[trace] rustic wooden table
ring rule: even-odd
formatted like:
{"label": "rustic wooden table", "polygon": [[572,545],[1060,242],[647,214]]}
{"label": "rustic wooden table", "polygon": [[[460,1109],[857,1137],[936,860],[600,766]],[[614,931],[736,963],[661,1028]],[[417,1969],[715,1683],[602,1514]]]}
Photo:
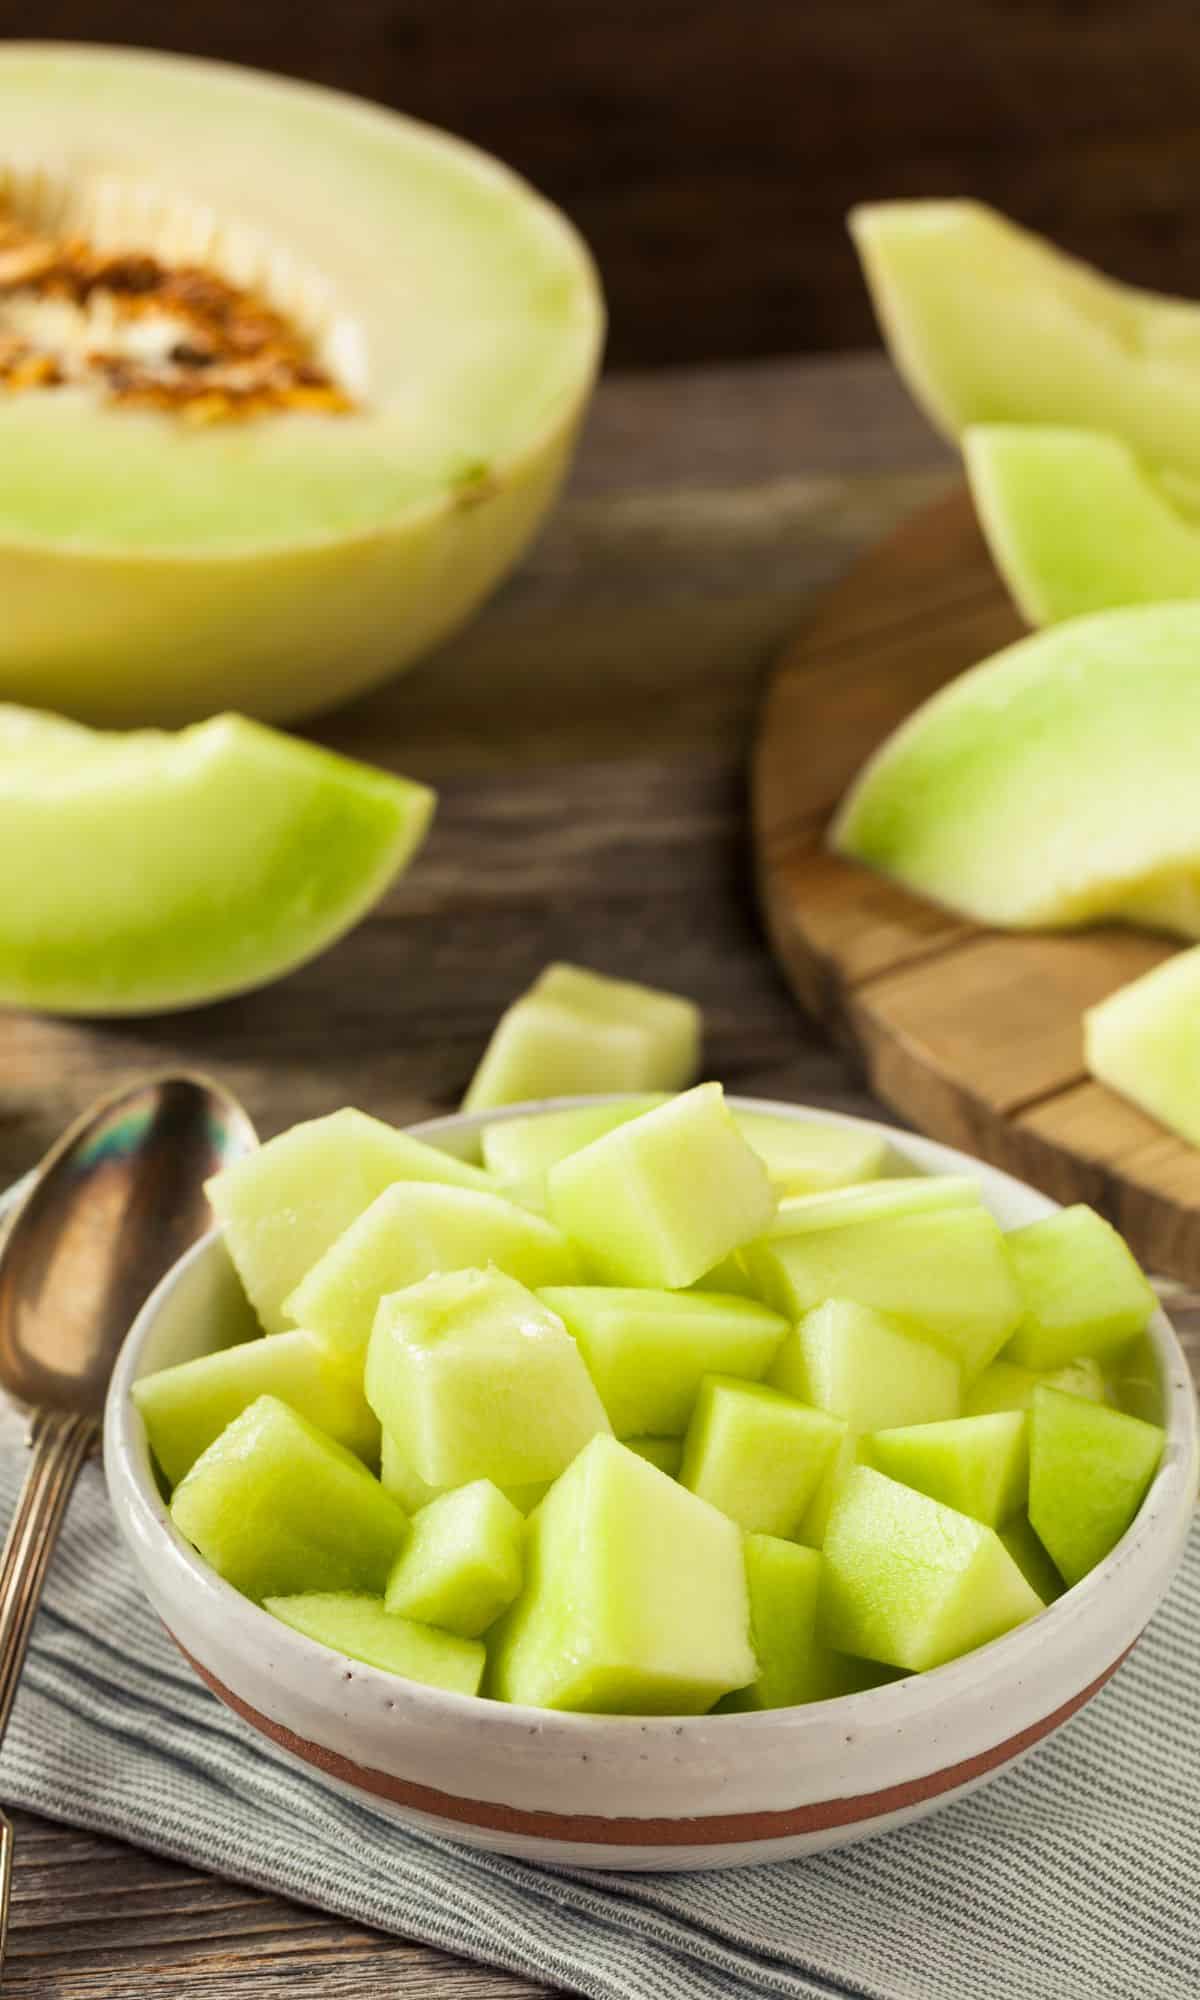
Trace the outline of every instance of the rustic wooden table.
{"label": "rustic wooden table", "polygon": [[[9,1017],[0,1036],[0,1175],[15,1175],[95,1093],[149,1066],[185,1060],[218,1069],[245,1097],[265,1134],[351,1100],[402,1122],[454,1105],[500,1008],[553,956],[689,992],[705,1007],[708,1071],[742,1090],[869,1111],[870,1101],[798,1015],[763,945],[746,858],[744,757],[762,670],[814,595],[865,544],[946,483],[950,459],[874,356],[612,378],[601,391],[571,492],[530,563],[472,628],[418,672],[314,731],[331,744],[436,782],[443,800],[434,836],[418,864],[367,923],[328,956],[267,992],[163,1021],[88,1025]],[[261,2000],[297,1991],[396,2000],[415,1994],[514,2000],[538,1987],[22,1814],[8,2000],[166,2000],[183,1994]]]}

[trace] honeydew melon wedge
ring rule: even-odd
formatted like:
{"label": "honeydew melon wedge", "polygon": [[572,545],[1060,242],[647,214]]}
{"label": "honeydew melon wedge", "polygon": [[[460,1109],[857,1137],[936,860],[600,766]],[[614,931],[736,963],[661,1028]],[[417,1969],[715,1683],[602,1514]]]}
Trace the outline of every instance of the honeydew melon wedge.
{"label": "honeydew melon wedge", "polygon": [[1101,1358],[1122,1348],[1145,1329],[1155,1308],[1155,1295],[1121,1236],[1092,1209],[1080,1203],[1008,1233],[1005,1245],[1024,1305],[1023,1317],[1006,1350],[1007,1357],[1022,1366],[1045,1370],[1057,1369],[1082,1356]]}
{"label": "honeydew melon wedge", "polygon": [[463,1694],[477,1694],[487,1659],[483,1645],[389,1612],[379,1597],[360,1593],[316,1592],[267,1598],[265,1608],[281,1622],[337,1652],[413,1681]]}
{"label": "honeydew melon wedge", "polygon": [[1084,1013],[1085,1057],[1090,1073],[1194,1145],[1200,1145],[1200,947],[1176,954]]}
{"label": "honeydew melon wedge", "polygon": [[643,1093],[617,1102],[563,1109],[501,1120],[484,1127],[479,1137],[485,1168],[508,1186],[536,1184],[560,1160],[664,1100],[659,1093]]}
{"label": "honeydew melon wedge", "polygon": [[1126,607],[1055,626],[1013,645],[955,680],[915,712],[871,759],[844,803],[833,830],[833,844],[842,852],[897,878],[910,888],[983,923],[1010,928],[1069,928],[1115,917],[1200,937],[1200,789],[1195,782],[1194,745],[1200,732],[1200,607],[1200,603]]}
{"label": "honeydew melon wedge", "polygon": [[477,1111],[536,1098],[609,1091],[657,1092],[678,1090],[692,1080],[699,1062],[700,1010],[689,1000],[635,983],[609,978],[567,963],[549,965],[529,989],[502,1014],[463,1100],[464,1111]]}
{"label": "honeydew melon wedge", "polygon": [[385,1610],[469,1638],[476,1638],[488,1629],[519,1593],[523,1570],[524,1518],[515,1506],[488,1480],[463,1485],[433,1501],[413,1518],[409,1540],[393,1567],[385,1595]]}
{"label": "honeydew melon wedge", "polygon": [[80,233],[108,251],[151,252],[174,264],[199,262],[259,292],[303,331],[356,406],[348,415],[279,411],[248,422],[184,425],[175,413],[109,404],[80,386],[4,396],[0,412],[0,692],[111,724],[188,721],[230,704],[272,720],[317,711],[403,666],[461,619],[521,552],[557,489],[597,363],[603,316],[593,267],[569,224],[509,172],[466,145],[395,114],[325,91],[220,65],[107,49],[13,43],[0,50],[0,188],[19,220]]}
{"label": "honeydew melon wedge", "polygon": [[746,1537],[745,1554],[753,1646],[759,1665],[758,1677],[747,1687],[725,1696],[719,1705],[722,1712],[740,1712],[785,1707],[856,1692],[889,1677],[886,1671],[832,1650],[820,1639],[818,1616],[822,1561],[819,1552],[767,1534],[750,1534]]}
{"label": "honeydew melon wedge", "polygon": [[1028,1496],[1029,1449],[1027,1416],[1021,1412],[996,1413],[881,1431],[864,1440],[863,1453],[868,1462],[889,1477],[910,1486],[987,1525],[998,1528],[1024,1507]]}
{"label": "honeydew melon wedge", "polygon": [[[227,714],[177,734],[65,735],[58,719],[0,707],[0,843],[22,863],[5,871],[0,887],[0,1003],[66,1014],[138,1014],[198,1004],[269,982],[320,952],[357,922],[410,859],[427,831],[435,800],[429,789]],[[1,456],[8,399],[0,401]]]}
{"label": "honeydew melon wedge", "polygon": [[679,1481],[751,1532],[789,1537],[798,1531],[810,1503],[845,1436],[845,1424],[771,1387],[722,1376],[709,1376],[703,1382],[686,1436]]}
{"label": "honeydew melon wedge", "polygon": [[1043,1386],[1036,1391],[1030,1421],[1030,1522],[1068,1586],[1074,1585],[1107,1555],[1132,1523],[1159,1465],[1165,1438],[1161,1428],[1131,1415]]}

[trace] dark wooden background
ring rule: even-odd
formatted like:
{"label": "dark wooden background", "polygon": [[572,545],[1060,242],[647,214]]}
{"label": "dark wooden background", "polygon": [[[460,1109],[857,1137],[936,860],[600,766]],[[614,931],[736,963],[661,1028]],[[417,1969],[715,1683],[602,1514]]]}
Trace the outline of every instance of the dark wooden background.
{"label": "dark wooden background", "polygon": [[290,72],[374,97],[465,134],[504,156],[570,210],[595,247],[611,293],[613,362],[645,364],[828,349],[869,342],[874,330],[842,223],[849,203],[881,195],[970,192],[994,201],[1129,279],[1200,296],[1200,8],[1186,0],[800,0],[334,0],[174,0],[0,0],[0,33],[164,46]]}

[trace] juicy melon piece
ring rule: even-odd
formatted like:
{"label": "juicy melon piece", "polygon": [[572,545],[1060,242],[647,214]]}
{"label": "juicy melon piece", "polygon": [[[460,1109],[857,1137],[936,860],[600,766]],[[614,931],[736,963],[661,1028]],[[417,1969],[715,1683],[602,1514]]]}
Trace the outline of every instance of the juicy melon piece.
{"label": "juicy melon piece", "polygon": [[993,1529],[862,1464],[851,1471],[833,1507],[825,1539],[821,1611],[823,1638],[837,1649],[917,1672],[936,1667],[1004,1633],[1045,1607]]}
{"label": "juicy melon piece", "polygon": [[610,1091],[658,1092],[678,1090],[691,1081],[699,1064],[700,1014],[694,1002],[631,982],[614,980],[568,964],[551,964],[530,989],[502,1015],[462,1103],[467,1112],[531,1099]]}
{"label": "juicy melon piece", "polygon": [[485,1478],[503,1487],[556,1478],[594,1434],[610,1430],[607,1416],[579,1352],[560,1319],[520,1284],[495,1269],[437,1274],[382,1299],[368,1346],[365,1377],[367,1399],[414,1472],[433,1487],[452,1487]]}
{"label": "juicy melon piece", "polygon": [[241,1412],[265,1393],[275,1396],[370,1464],[379,1461],[380,1427],[365,1399],[360,1381],[308,1332],[297,1331],[268,1339],[254,1339],[147,1375],[134,1384],[131,1395],[142,1417],[153,1454],[169,1484],[176,1486],[199,1456]]}
{"label": "juicy melon piece", "polygon": [[1008,1411],[1029,1412],[1034,1392],[1041,1382],[1100,1403],[1110,1399],[1104,1374],[1097,1360],[1085,1356],[1059,1369],[1043,1372],[1023,1367],[1006,1359],[999,1359],[988,1366],[966,1390],[963,1408],[964,1416],[973,1417]]}
{"label": "juicy melon piece", "polygon": [[709,1376],[703,1381],[686,1437],[679,1481],[749,1531],[786,1538],[797,1532],[808,1508],[845,1435],[845,1424],[770,1387],[720,1376]]}
{"label": "juicy melon piece", "polygon": [[409,1528],[405,1512],[353,1454],[274,1396],[264,1394],[240,1414],[195,1462],[174,1492],[169,1511],[177,1529],[228,1583],[252,1599],[292,1595],[303,1590],[381,1592]]}
{"label": "juicy melon piece", "polygon": [[1085,1057],[1090,1074],[1194,1145],[1200,1145],[1200,951],[1199,947],[1176,954],[1084,1013]]}
{"label": "juicy melon piece", "polygon": [[885,1171],[889,1158],[889,1143],[879,1134],[854,1126],[778,1117],[771,1114],[734,1109],[734,1120],[742,1134],[767,1167],[769,1175],[779,1191],[786,1194],[811,1194],[871,1180]]}
{"label": "juicy melon piece", "polygon": [[976,921],[1004,928],[1072,928],[1113,917],[1200,937],[1200,789],[1195,782],[1193,747],[1200,729],[1200,602],[1127,607],[1072,620],[1014,644],[960,676],[914,712],[869,761],[840,809],[831,837],[836,848]]}
{"label": "juicy melon piece", "polygon": [[1023,1412],[998,1412],[990,1414],[879,1431],[863,1441],[863,1458],[886,1476],[928,1495],[986,1525],[998,1528],[1024,1507],[1028,1496],[1029,1459],[1028,1420]]}
{"label": "juicy melon piece", "polygon": [[1004,1240],[1026,1310],[1005,1354],[1019,1365],[1041,1370],[1059,1368],[1081,1356],[1102,1357],[1125,1345],[1144,1330],[1155,1308],[1155,1296],[1122,1237],[1091,1208],[1078,1204],[1011,1232]]}
{"label": "juicy melon piece", "polygon": [[764,1166],[737,1129],[718,1083],[705,1083],[623,1125],[557,1164],[548,1175],[551,1215],[579,1247],[602,1283],[674,1289],[690,1286],[729,1253],[766,1229],[777,1206]]}
{"label": "juicy melon piece", "polygon": [[488,1479],[464,1485],[431,1502],[412,1519],[410,1537],[392,1569],[385,1595],[385,1610],[471,1639],[481,1635],[519,1594],[523,1570],[524,1516]]}
{"label": "juicy melon piece", "polygon": [[553,1487],[530,1521],[525,1584],[521,1595],[489,1639],[488,1691],[500,1699],[554,1709],[606,1713],[686,1715],[702,1713],[732,1689],[749,1684],[758,1671],[749,1636],[749,1608],[741,1532],[726,1517],[610,1437],[594,1438]]}
{"label": "juicy melon piece", "polygon": [[264,1609],[293,1629],[338,1653],[422,1684],[462,1694],[478,1694],[487,1655],[483,1645],[390,1613],[378,1596],[349,1592],[315,1592],[267,1598]]}
{"label": "juicy melon piece", "polygon": [[242,1284],[267,1332],[276,1333],[288,1324],[282,1304],[306,1272],[384,1189],[399,1180],[430,1180],[485,1190],[489,1184],[480,1170],[354,1109],[343,1109],[324,1117],[297,1124],[209,1180],[205,1188]]}
{"label": "juicy melon piece", "polygon": [[687,1428],[703,1377],[712,1373],[756,1379],[764,1375],[788,1329],[788,1321],[763,1306],[741,1297],[614,1287],[544,1287],[539,1296],[562,1319],[577,1344],[618,1438],[643,1435],[680,1436]]}
{"label": "juicy melon piece", "polygon": [[613,1103],[585,1106],[504,1119],[484,1127],[479,1137],[485,1167],[503,1183],[536,1186],[557,1162],[664,1100],[661,1093],[643,1093]]}
{"label": "juicy melon piece", "polygon": [[978,1184],[968,1176],[914,1176],[889,1179],[816,1193],[784,1195],[766,1234],[771,1237],[785,1237],[879,1219],[883,1220],[921,1212],[982,1207]]}
{"label": "juicy melon piece", "polygon": [[755,1681],[723,1698],[720,1707],[723,1712],[742,1712],[791,1706],[857,1692],[887,1676],[867,1663],[833,1651],[819,1635],[818,1614],[822,1559],[818,1552],[768,1534],[751,1533],[746,1536],[745,1557],[750,1606],[752,1641],[760,1669]]}
{"label": "juicy melon piece", "polygon": [[285,1301],[284,1312],[340,1352],[352,1356],[365,1352],[381,1299],[433,1274],[482,1268],[491,1264],[530,1287],[571,1282],[577,1274],[572,1248],[553,1223],[494,1194],[458,1186],[403,1181],[385,1189],[329,1247]]}
{"label": "juicy melon piece", "polygon": [[1165,1441],[1162,1429],[1139,1418],[1042,1386],[1035,1393],[1030,1421],[1030,1522],[1068,1586],[1075,1584],[1106,1556],[1132,1524],[1158,1467]]}

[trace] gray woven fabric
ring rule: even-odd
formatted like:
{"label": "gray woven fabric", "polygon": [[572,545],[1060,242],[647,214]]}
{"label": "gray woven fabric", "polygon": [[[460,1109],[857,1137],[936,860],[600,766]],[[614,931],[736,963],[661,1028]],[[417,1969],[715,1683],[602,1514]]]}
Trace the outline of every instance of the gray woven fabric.
{"label": "gray woven fabric", "polygon": [[[1170,1599],[1117,1680],[1059,1735],[989,1789],[913,1827],[817,1859],[714,1874],[637,1877],[548,1871],[410,1833],[332,1793],[245,1727],[190,1675],[144,1602],[112,1525],[99,1469],[88,1467],[72,1504],[0,1764],[0,1798],[55,1818],[122,1837],[201,1867],[604,2000],[698,2000],[779,1994],[802,2000],[1195,2000],[1200,1991],[1200,1528]],[[0,1520],[11,1513],[23,1457],[11,1417],[0,1425]]]}

